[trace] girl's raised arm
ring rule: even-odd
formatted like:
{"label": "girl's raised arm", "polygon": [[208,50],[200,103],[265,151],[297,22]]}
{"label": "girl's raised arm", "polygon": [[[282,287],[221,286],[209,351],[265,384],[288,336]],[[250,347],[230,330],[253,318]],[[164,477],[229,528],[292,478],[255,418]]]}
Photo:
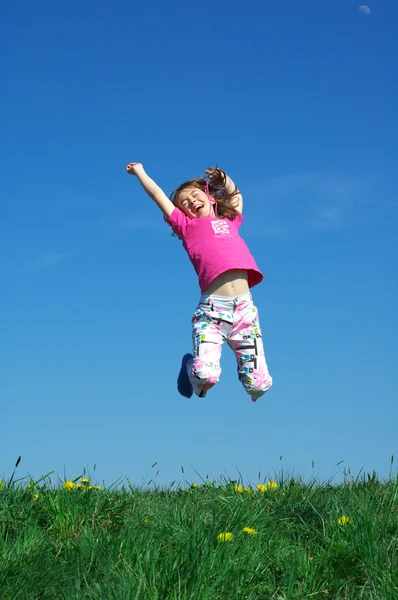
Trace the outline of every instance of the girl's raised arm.
{"label": "girl's raised arm", "polygon": [[133,162],[128,164],[126,168],[127,173],[134,175],[137,177],[145,191],[155,202],[165,215],[166,217],[170,217],[175,208],[175,206],[166,195],[163,191],[146,173],[142,164]]}

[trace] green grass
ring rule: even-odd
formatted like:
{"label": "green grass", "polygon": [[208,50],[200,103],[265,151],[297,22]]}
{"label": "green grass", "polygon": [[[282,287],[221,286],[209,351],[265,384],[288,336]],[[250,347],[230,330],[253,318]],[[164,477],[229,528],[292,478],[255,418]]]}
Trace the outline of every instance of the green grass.
{"label": "green grass", "polygon": [[[0,487],[0,600],[34,600],[39,599],[70,600],[150,600],[161,599],[230,600],[351,599],[398,600],[398,478],[382,482],[370,476],[365,480],[352,480],[340,485],[280,478],[276,489],[258,490],[254,485],[251,492],[235,490],[233,481],[184,489],[135,489],[130,485],[117,489],[89,489],[88,485],[70,490],[52,486],[44,479],[33,488],[20,483]],[[217,536],[224,532],[232,532],[232,541],[220,541]],[[338,519],[345,514],[350,520],[340,525]],[[257,532],[251,535],[242,530],[247,526]]]}

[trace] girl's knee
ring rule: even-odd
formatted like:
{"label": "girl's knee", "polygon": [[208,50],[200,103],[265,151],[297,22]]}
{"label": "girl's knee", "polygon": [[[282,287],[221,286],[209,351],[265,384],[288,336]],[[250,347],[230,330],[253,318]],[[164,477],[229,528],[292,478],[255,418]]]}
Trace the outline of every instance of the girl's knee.
{"label": "girl's knee", "polygon": [[201,386],[207,386],[211,387],[217,383],[221,374],[221,370],[219,366],[212,363],[207,363],[201,360],[194,360],[191,370],[192,377],[191,382]]}

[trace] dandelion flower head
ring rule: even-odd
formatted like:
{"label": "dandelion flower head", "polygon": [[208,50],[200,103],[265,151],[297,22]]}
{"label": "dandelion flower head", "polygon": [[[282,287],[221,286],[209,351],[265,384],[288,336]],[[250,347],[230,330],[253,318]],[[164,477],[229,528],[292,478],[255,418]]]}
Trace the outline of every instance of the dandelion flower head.
{"label": "dandelion flower head", "polygon": [[256,535],[257,533],[255,529],[253,528],[248,527],[244,527],[242,531],[248,534],[249,535]]}
{"label": "dandelion flower head", "polygon": [[63,484],[63,488],[69,490],[71,490],[75,488],[75,483],[71,481],[65,481]]}
{"label": "dandelion flower head", "polygon": [[349,523],[352,523],[351,518],[345,515],[340,516],[337,521],[338,523],[338,524],[343,526]]}
{"label": "dandelion flower head", "polygon": [[233,537],[233,533],[231,532],[223,532],[219,534],[218,533],[217,539],[221,542],[227,542],[232,541]]}

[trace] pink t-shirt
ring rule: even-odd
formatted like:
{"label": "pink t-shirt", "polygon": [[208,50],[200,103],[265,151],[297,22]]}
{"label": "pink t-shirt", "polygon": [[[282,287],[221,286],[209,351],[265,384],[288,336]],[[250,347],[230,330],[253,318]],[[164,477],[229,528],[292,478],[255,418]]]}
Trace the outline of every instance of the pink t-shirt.
{"label": "pink t-shirt", "polygon": [[249,287],[252,287],[262,281],[263,277],[254,260],[245,242],[239,234],[239,229],[244,217],[240,213],[234,220],[224,219],[217,217],[203,217],[191,219],[179,209],[175,208],[167,221],[181,240],[198,276],[202,294],[217,276],[231,269],[242,269],[247,270]]}

